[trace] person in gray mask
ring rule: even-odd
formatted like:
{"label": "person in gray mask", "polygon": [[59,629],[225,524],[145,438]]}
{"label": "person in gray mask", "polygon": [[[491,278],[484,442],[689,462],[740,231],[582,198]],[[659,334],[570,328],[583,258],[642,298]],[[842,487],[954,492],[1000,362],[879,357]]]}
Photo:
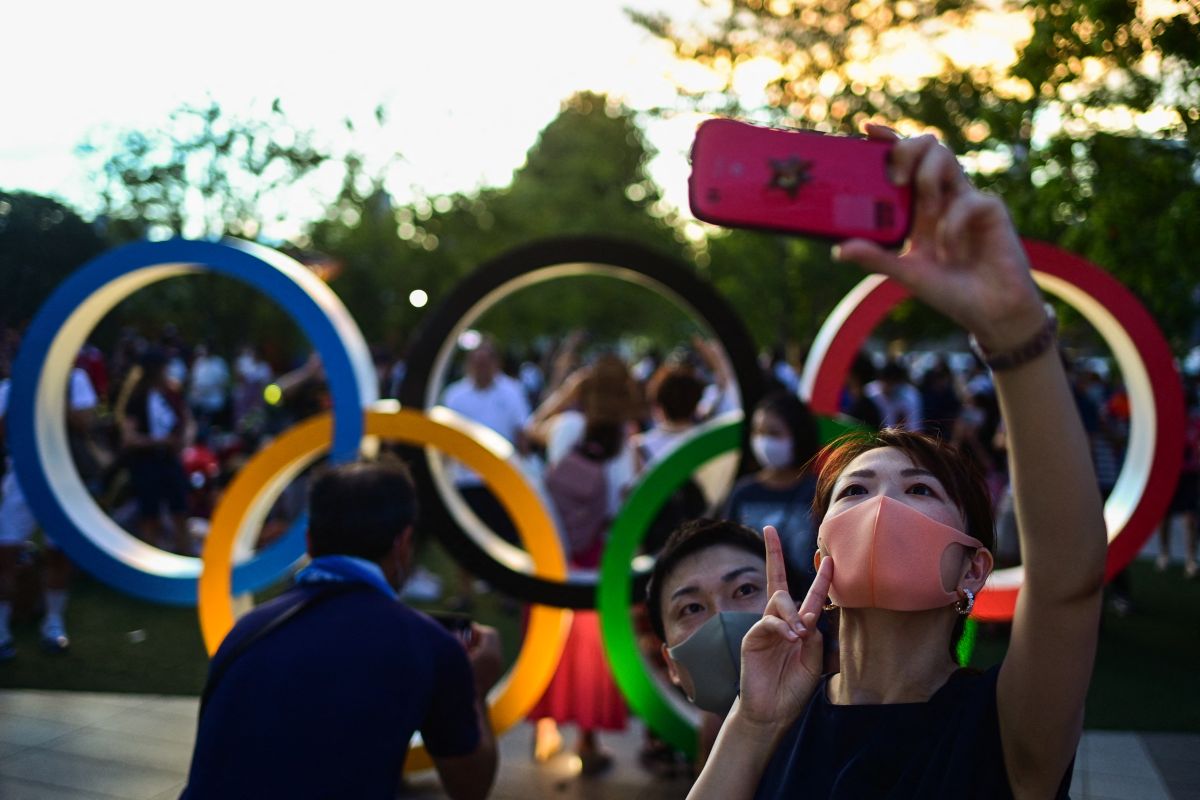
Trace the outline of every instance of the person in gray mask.
{"label": "person in gray mask", "polygon": [[741,640],[748,628],[760,619],[767,603],[764,543],[761,535],[737,522],[702,518],[685,523],[671,534],[658,555],[647,588],[647,610],[650,623],[661,642],[661,652],[671,679],[704,714],[700,732],[699,760],[702,765],[725,716],[737,695]]}

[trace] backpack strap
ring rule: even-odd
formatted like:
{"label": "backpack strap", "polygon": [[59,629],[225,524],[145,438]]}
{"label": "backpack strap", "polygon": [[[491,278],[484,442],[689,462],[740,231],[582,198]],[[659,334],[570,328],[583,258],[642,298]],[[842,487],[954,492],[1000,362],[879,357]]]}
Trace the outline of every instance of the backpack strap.
{"label": "backpack strap", "polygon": [[251,646],[304,611],[333,598],[364,589],[375,589],[367,584],[355,581],[334,584],[324,590],[308,594],[289,606],[239,642],[212,670],[207,681],[201,697],[199,714],[202,718],[208,702],[220,682],[233,662]]}

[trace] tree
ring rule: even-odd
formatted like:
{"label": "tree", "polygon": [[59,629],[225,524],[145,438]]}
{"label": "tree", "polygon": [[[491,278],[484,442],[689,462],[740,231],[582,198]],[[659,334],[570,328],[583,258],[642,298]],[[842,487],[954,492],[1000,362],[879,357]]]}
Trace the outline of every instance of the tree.
{"label": "tree", "polygon": [[[631,239],[685,259],[690,251],[645,169],[652,153],[630,111],[604,96],[584,92],[566,100],[559,115],[545,127],[509,186],[464,194],[422,198],[396,207],[376,179],[365,193],[347,185],[327,215],[310,230],[312,246],[336,257],[345,267],[332,285],[346,301],[370,339],[398,347],[405,343],[423,312],[406,303],[409,292],[420,288],[436,303],[470,270],[509,249],[545,237],[574,234],[603,234]],[[498,306],[479,323],[503,339],[524,345],[534,335],[558,336],[580,326],[603,338],[614,338],[633,326],[676,336],[682,316],[664,314],[660,300],[612,280],[574,282],[563,280],[518,293]]]}
{"label": "tree", "polygon": [[[201,105],[181,105],[161,126],[147,130],[123,130],[101,143],[96,135],[78,147],[80,156],[94,163],[93,179],[100,197],[100,220],[112,244],[140,238],[165,238],[172,235],[212,238],[224,235],[263,241],[305,258],[304,241],[291,242],[311,220],[301,218],[293,205],[319,169],[341,169],[344,193],[371,183],[364,174],[366,157],[351,149],[335,153],[317,144],[315,133],[293,126],[277,98],[261,114],[231,115],[213,100]],[[283,361],[302,354],[306,346],[298,329],[280,310],[233,279],[203,273],[151,286],[123,302],[113,315],[150,332],[170,323],[209,339],[226,353],[245,341],[273,342]],[[383,108],[376,107],[374,123],[383,126],[387,120]],[[396,161],[395,154],[379,168],[379,181]],[[348,117],[341,122],[352,133],[356,126]],[[104,325],[100,335],[111,334],[110,325]]]}
{"label": "tree", "polygon": [[0,191],[0,274],[4,280],[4,288],[0,295],[0,330],[10,327],[23,328],[53,289],[72,272],[104,249],[104,241],[94,227],[83,220],[74,210],[54,199],[30,193]]}
{"label": "tree", "polygon": [[[683,88],[679,91],[688,104],[703,111],[734,115],[751,114],[773,123],[843,133],[858,131],[869,118],[903,119],[913,98],[956,78],[962,70],[953,57],[960,48],[958,34],[987,18],[993,4],[976,0],[906,0],[896,3],[873,0],[701,0],[701,9],[689,20],[673,19],[665,14],[628,13],[635,21],[672,46],[677,57],[704,65],[714,77],[714,87],[698,90]],[[765,105],[747,107],[736,87],[744,84],[744,76],[757,70],[766,72]]]}
{"label": "tree", "polygon": [[1185,140],[1193,153],[1200,149],[1200,8],[1193,2],[1123,2],[1119,0],[1076,0],[1064,3],[1036,0],[1025,7],[1033,19],[1032,34],[1011,71],[1013,77],[1028,84],[1032,102],[1061,114],[1065,133],[1079,140],[1096,131],[1139,133],[1157,138]]}
{"label": "tree", "polygon": [[130,130],[118,131],[108,143],[88,139],[77,148],[81,157],[97,163],[92,178],[101,196],[100,213],[106,217],[116,240],[154,236],[185,235],[194,238],[227,234],[252,239],[260,237],[264,224],[284,219],[283,206],[267,213],[263,201],[307,177],[331,157],[313,143],[313,133],[297,129],[289,123],[278,98],[262,117],[237,117],[226,113],[212,99],[204,106],[183,105],[171,113],[165,126],[150,131]]}
{"label": "tree", "polygon": [[[1186,138],[1195,148],[1200,122],[1200,10],[1185,2],[1140,3],[1123,0],[911,0],[891,4],[877,0],[699,0],[705,12],[687,22],[661,14],[629,13],[634,20],[671,45],[678,57],[705,65],[717,79],[715,90],[679,89],[687,105],[716,113],[757,114],[771,122],[829,131],[856,132],[872,117],[911,127],[935,126],[957,152],[1027,145],[1038,113],[1051,111],[1073,137],[1113,125],[1112,112],[1158,114],[1153,134]],[[735,87],[745,84],[738,72],[769,64],[764,105],[747,107]]]}
{"label": "tree", "polygon": [[[882,3],[875,0],[733,0],[703,3],[710,17],[696,25],[660,16],[636,16],[638,21],[673,45],[677,54],[712,68],[719,77],[717,93],[708,95],[681,90],[681,102],[694,108],[758,117],[773,122],[850,133],[871,117],[910,132],[933,128],[961,155],[979,182],[1003,194],[1023,234],[1056,242],[1099,263],[1139,294],[1180,350],[1191,341],[1194,290],[1200,279],[1193,228],[1186,215],[1197,206],[1197,156],[1200,146],[1200,15],[1193,2],[1136,3],[1123,0],[1015,0]],[[738,70],[756,61],[775,64],[777,72],[765,87],[765,106],[748,108],[734,88]],[[987,39],[971,39],[967,31],[1008,31],[1009,57],[988,58]],[[904,75],[897,57],[907,51],[922,66]]]}

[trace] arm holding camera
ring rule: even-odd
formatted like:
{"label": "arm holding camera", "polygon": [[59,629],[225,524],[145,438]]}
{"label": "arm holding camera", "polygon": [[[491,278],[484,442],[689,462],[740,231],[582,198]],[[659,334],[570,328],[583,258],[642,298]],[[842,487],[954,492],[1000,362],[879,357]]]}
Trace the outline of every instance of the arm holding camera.
{"label": "arm holding camera", "polygon": [[489,721],[486,699],[488,691],[498,682],[503,670],[499,633],[494,628],[472,623],[470,642],[465,645],[474,681],[474,706],[479,732],[478,744],[473,751],[465,755],[443,756],[431,755],[443,787],[452,800],[482,800],[491,790],[498,764],[496,740]]}
{"label": "arm holding camera", "polygon": [[[842,244],[837,257],[895,278],[925,302],[967,328],[990,356],[1033,353],[1041,342],[1041,352],[994,368],[995,387],[1007,428],[1010,466],[1026,575],[1014,616],[1011,643],[1000,672],[996,693],[1009,783],[1017,795],[1051,796],[1074,754],[1082,728],[1084,703],[1096,651],[1106,549],[1102,507],[1085,434],[1052,336],[1053,320],[1049,320],[1020,241],[1002,201],[973,188],[951,152],[927,136],[895,144],[892,180],[914,184],[916,196],[913,233],[906,251],[897,255],[860,239]],[[887,128],[868,131],[876,138],[896,138]]]}
{"label": "arm holding camera", "polygon": [[[1015,614],[1010,648],[998,673],[995,696],[1004,769],[1014,796],[1054,797],[1078,744],[1096,645],[1106,546],[1101,504],[1086,439],[1054,341],[1053,330],[1020,240],[1002,201],[973,187],[952,153],[929,135],[901,141],[891,130],[871,125],[868,136],[891,146],[890,179],[896,186],[913,188],[912,224],[907,244],[900,253],[863,238],[846,238],[834,251],[835,260],[856,263],[867,271],[885,274],[902,283],[919,299],[970,330],[993,366],[996,390],[1008,430],[1011,471],[1026,573]],[[813,597],[810,593],[799,613],[774,591],[766,613],[743,642],[741,694],[691,797],[736,797],[752,795],[775,748],[772,742],[803,713],[812,699],[812,686],[803,656],[812,627],[804,613]],[[868,657],[850,659],[859,673],[873,664]]]}

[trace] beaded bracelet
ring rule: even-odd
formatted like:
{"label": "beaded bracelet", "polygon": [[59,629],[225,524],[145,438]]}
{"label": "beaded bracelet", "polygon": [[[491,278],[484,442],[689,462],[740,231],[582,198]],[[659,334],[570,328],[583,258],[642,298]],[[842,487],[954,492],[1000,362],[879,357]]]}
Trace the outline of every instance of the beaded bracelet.
{"label": "beaded bracelet", "polygon": [[1006,352],[993,354],[985,350],[972,333],[969,337],[969,345],[978,358],[993,372],[1010,370],[1029,362],[1041,355],[1056,341],[1057,318],[1052,306],[1048,302],[1045,306],[1047,318],[1041,329],[1029,340],[1015,348]]}

